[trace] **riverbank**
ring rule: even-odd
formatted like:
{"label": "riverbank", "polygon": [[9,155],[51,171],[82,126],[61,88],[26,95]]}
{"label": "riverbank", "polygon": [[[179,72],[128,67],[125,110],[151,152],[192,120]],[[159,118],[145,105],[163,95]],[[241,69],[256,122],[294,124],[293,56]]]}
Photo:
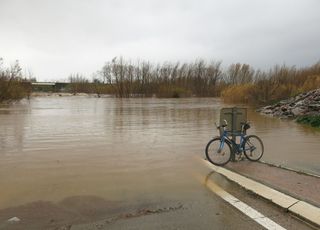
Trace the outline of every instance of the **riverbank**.
{"label": "riverbank", "polygon": [[319,89],[313,90],[308,92],[302,93],[294,97],[292,97],[286,100],[283,100],[275,104],[266,106],[258,110],[257,111],[263,114],[281,118],[288,118],[297,119],[297,122],[310,125],[314,127],[320,127],[320,87]]}

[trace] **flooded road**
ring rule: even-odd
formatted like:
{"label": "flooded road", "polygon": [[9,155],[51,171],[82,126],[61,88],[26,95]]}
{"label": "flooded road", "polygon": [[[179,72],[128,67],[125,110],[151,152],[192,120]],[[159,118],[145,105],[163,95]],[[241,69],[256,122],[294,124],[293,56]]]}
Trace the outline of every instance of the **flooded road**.
{"label": "flooded road", "polygon": [[[218,134],[213,125],[219,118],[219,110],[230,105],[223,104],[219,99],[209,98],[165,99],[127,99],[75,97],[39,97],[10,106],[0,108],[0,209],[21,205],[40,200],[63,203],[71,197],[84,197],[93,196],[112,202],[122,202],[132,206],[149,203],[160,203],[172,200],[187,200],[202,193],[199,189],[199,181],[194,179],[200,169],[196,159],[204,157],[204,147],[211,137]],[[260,115],[251,110],[247,117],[252,123],[252,128],[247,132],[259,135],[265,143],[265,154],[262,160],[313,173],[320,175],[320,131],[299,125],[292,121],[285,121]]]}

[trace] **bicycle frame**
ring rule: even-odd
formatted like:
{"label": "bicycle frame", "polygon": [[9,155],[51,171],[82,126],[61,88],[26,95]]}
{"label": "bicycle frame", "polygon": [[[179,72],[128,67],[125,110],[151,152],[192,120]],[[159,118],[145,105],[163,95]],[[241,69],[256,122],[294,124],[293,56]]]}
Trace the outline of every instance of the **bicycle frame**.
{"label": "bicycle frame", "polygon": [[[240,154],[245,150],[252,150],[252,147],[255,148],[254,146],[249,147],[248,149],[243,149],[243,145],[245,141],[245,137],[246,135],[242,132],[233,133],[225,130],[224,129],[223,134],[221,137],[221,141],[218,152],[219,151],[221,151],[223,149],[225,141],[232,145],[232,150],[233,150],[235,154]],[[238,144],[233,140],[228,137],[230,136],[240,136],[240,143]]]}

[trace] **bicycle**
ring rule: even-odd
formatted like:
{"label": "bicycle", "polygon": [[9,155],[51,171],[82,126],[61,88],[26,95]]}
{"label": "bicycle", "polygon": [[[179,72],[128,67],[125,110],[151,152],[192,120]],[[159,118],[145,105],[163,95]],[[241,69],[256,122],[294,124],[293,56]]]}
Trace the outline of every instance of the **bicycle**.
{"label": "bicycle", "polygon": [[[220,132],[220,136],[217,136],[210,140],[207,145],[205,151],[207,159],[212,163],[219,166],[222,166],[228,163],[231,159],[233,153],[236,155],[241,156],[243,152],[247,159],[251,161],[257,161],[263,156],[264,150],[264,146],[262,140],[258,136],[254,135],[246,135],[246,131],[250,128],[249,122],[245,122],[241,123],[241,131],[236,133],[231,132],[226,130],[227,125],[228,125],[226,120],[223,121],[226,123],[218,126],[215,122],[216,127]],[[240,136],[240,142],[238,145],[235,140],[231,140],[229,136]]]}

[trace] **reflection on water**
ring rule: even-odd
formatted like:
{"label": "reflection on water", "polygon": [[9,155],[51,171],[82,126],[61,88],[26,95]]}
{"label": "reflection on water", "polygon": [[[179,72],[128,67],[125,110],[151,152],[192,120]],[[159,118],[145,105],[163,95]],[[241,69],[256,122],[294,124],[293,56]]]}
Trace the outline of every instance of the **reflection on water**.
{"label": "reflection on water", "polygon": [[[197,171],[194,156],[204,157],[204,148],[209,139],[218,133],[214,129],[214,121],[218,121],[220,109],[226,106],[217,99],[208,98],[172,99],[126,99],[78,97],[58,98],[44,97],[14,105],[9,108],[0,108],[0,183],[1,189],[0,204],[4,207],[40,200],[59,201],[66,197],[93,195],[114,201],[126,199],[134,203],[143,200],[161,199],[187,198],[197,185],[190,178],[193,171]],[[297,124],[292,121],[282,121],[278,119],[262,116],[251,110],[248,115],[253,124],[249,132],[255,133],[263,139],[266,150],[264,160],[320,174],[319,143],[320,132]]]}

